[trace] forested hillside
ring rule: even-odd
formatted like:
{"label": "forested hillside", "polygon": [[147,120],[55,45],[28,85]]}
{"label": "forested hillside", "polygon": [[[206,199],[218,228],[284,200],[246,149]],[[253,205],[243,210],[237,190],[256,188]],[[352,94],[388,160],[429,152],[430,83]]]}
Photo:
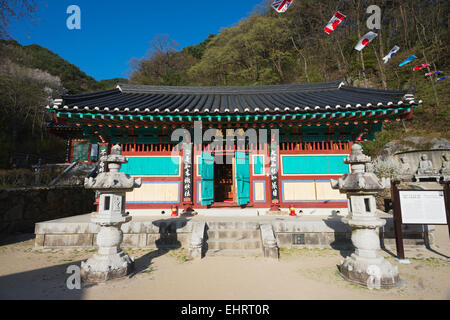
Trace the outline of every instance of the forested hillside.
{"label": "forested hillside", "polygon": [[[174,43],[165,37],[159,37],[152,42],[149,56],[133,63],[134,70],[130,78],[132,82],[142,84],[177,85],[251,85],[326,81],[346,78],[352,85],[365,87],[391,89],[416,89],[416,96],[425,102],[416,109],[414,120],[403,123],[386,125],[385,131],[377,136],[377,142],[365,146],[373,154],[386,142],[404,135],[417,134],[450,137],[449,123],[450,81],[436,82],[436,76],[425,77],[423,71],[413,72],[413,66],[428,62],[432,67],[428,71],[441,70],[446,74],[450,74],[449,19],[450,2],[445,0],[364,1],[360,0],[296,0],[285,13],[279,14],[267,5],[232,27],[223,29],[219,34],[211,36],[199,45],[176,51]],[[370,30],[365,26],[370,14],[366,14],[366,8],[373,3],[382,8],[382,21],[381,30],[376,30],[378,37],[361,52],[353,50],[359,39]],[[337,10],[347,16],[343,23],[330,36],[324,32],[324,27]],[[395,44],[402,49],[385,65],[383,59]],[[399,63],[413,53],[419,59],[404,67],[399,67]]]}
{"label": "forested hillside", "polygon": [[70,63],[51,51],[47,49],[35,44],[27,46],[23,46],[14,40],[0,40],[0,57],[2,61],[9,60],[14,63],[29,68],[42,70],[52,75],[60,78],[62,86],[66,89],[66,93],[72,94],[107,89],[114,87],[117,81],[128,81],[125,79],[116,79],[104,80],[99,82],[79,69],[78,67]]}
{"label": "forested hillside", "polygon": [[[409,135],[450,137],[450,80],[436,82],[436,76],[425,77],[424,72],[442,70],[442,75],[450,75],[450,53],[449,38],[450,0],[379,0],[375,1],[355,0],[296,0],[285,13],[279,14],[270,7],[270,1],[233,27],[225,28],[217,34],[213,34],[197,45],[178,50],[175,41],[164,35],[156,37],[151,43],[148,57],[131,60],[130,82],[141,84],[164,85],[206,85],[210,86],[297,83],[325,81],[346,78],[351,85],[365,87],[391,89],[416,89],[415,95],[424,101],[416,110],[412,120],[385,125],[384,131],[376,136],[377,141],[365,144],[366,150],[374,156],[385,143]],[[46,134],[45,123],[49,119],[43,107],[49,103],[51,98],[59,97],[64,93],[78,93],[114,88],[117,81],[127,83],[128,79],[116,79],[97,81],[83,72],[79,68],[39,45],[23,46],[13,40],[0,40],[0,168],[10,168],[17,153],[64,156],[65,142]],[[370,31],[365,24],[370,15],[366,13],[366,8],[374,3],[382,8],[382,21],[381,30],[375,30],[379,36],[361,52],[353,49],[361,36]],[[324,27],[337,10],[347,16],[342,24],[330,35],[324,33]],[[395,44],[401,50],[385,65],[382,59]],[[399,63],[412,54],[419,58],[405,67],[399,67]],[[412,67],[424,63],[430,63],[432,68],[414,72]]]}
{"label": "forested hillside", "polygon": [[48,134],[45,127],[46,122],[51,120],[44,107],[50,103],[52,98],[60,98],[61,94],[77,93],[109,89],[115,87],[117,82],[126,82],[128,79],[116,79],[97,81],[83,72],[76,66],[68,62],[47,49],[37,45],[23,46],[13,40],[0,40],[0,168],[9,168],[15,165],[18,159],[25,159],[27,164],[36,164],[39,158],[51,162],[64,160],[65,150],[65,141]]}

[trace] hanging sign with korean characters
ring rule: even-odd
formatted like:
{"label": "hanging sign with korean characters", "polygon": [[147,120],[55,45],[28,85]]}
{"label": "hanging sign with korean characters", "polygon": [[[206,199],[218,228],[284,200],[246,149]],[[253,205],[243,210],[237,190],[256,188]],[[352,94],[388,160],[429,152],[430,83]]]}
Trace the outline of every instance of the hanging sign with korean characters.
{"label": "hanging sign with korean characters", "polygon": [[279,194],[278,167],[279,169],[278,162],[278,144],[273,142],[271,143],[270,160],[270,177],[271,189],[272,203],[278,204],[280,199]]}
{"label": "hanging sign with korean characters", "polygon": [[192,202],[193,188],[192,180],[193,178],[193,165],[192,158],[193,160],[192,153],[192,144],[185,144],[183,148],[184,152],[183,157],[183,201],[186,202]]}

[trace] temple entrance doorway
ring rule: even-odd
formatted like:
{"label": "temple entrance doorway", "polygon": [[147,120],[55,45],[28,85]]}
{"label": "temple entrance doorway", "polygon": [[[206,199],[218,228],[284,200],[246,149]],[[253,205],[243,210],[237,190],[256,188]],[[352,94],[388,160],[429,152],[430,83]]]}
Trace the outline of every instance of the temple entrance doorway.
{"label": "temple entrance doorway", "polygon": [[201,204],[214,207],[234,207],[247,205],[250,201],[250,177],[249,152],[237,152],[225,154],[227,159],[225,162],[215,160],[220,155],[207,152],[203,152],[201,156],[200,170],[201,174],[200,193]]}
{"label": "temple entrance doorway", "polygon": [[227,203],[231,204],[234,203],[234,179],[233,180],[234,175],[233,164],[214,164],[214,203]]}

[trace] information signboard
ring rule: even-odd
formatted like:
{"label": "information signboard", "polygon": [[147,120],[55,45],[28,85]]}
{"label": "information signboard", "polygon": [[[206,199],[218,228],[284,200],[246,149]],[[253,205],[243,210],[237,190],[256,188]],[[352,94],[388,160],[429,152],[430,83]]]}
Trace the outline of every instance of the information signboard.
{"label": "information signboard", "polygon": [[398,181],[393,181],[391,187],[393,206],[395,235],[396,239],[397,255],[400,261],[406,261],[404,253],[402,228],[402,224],[439,225],[448,225],[450,235],[450,182],[445,183],[442,190],[399,190],[398,185],[401,183]]}
{"label": "information signboard", "polygon": [[401,208],[402,222],[404,224],[447,224],[447,220],[445,206],[444,191],[411,191],[399,191],[399,195]]}

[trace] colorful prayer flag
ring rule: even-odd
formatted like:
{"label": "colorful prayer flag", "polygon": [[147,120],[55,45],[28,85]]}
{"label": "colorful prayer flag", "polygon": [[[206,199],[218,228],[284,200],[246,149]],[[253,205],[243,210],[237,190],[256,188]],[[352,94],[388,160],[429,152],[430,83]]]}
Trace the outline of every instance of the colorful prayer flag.
{"label": "colorful prayer flag", "polygon": [[339,12],[336,12],[327,25],[324,30],[327,34],[331,34],[336,28],[346,17],[347,16],[345,16]]}
{"label": "colorful prayer flag", "polygon": [[399,66],[403,66],[415,60],[416,59],[418,58],[414,55],[412,55],[409,57],[401,63],[400,64]]}
{"label": "colorful prayer flag", "polygon": [[426,73],[425,76],[430,76],[436,74],[441,74],[444,72],[440,71],[431,71],[433,72]]}
{"label": "colorful prayer flag", "polygon": [[388,55],[383,58],[385,64],[400,50],[400,46],[399,48],[396,44],[396,46],[394,46],[391,50]]}
{"label": "colorful prayer flag", "polygon": [[446,76],[442,77],[436,80],[436,82],[442,81],[446,79],[450,78],[450,76]]}
{"label": "colorful prayer flag", "polygon": [[295,0],[275,0],[274,2],[273,0],[272,6],[278,13],[282,13],[286,11],[293,2]]}
{"label": "colorful prayer flag", "polygon": [[413,69],[415,71],[421,70],[422,69],[427,68],[431,66],[430,64],[422,64],[418,66]]}
{"label": "colorful prayer flag", "polygon": [[370,31],[359,41],[355,48],[356,50],[360,51],[364,49],[370,42],[378,36],[377,34],[371,31]]}

